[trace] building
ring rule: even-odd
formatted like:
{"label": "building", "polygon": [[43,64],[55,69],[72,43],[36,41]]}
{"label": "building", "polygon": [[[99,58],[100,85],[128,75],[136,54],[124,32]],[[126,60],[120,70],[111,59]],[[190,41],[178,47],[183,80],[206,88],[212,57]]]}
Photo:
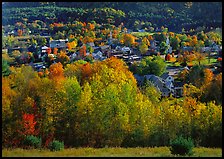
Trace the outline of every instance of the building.
{"label": "building", "polygon": [[52,48],[65,49],[66,49],[67,45],[65,44],[69,41],[67,40],[61,39],[59,40],[54,40],[50,41],[50,47]]}

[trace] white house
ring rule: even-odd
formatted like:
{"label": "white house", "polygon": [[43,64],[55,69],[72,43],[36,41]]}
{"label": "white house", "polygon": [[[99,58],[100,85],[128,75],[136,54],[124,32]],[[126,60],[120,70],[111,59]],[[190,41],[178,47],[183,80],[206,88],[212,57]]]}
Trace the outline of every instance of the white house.
{"label": "white house", "polygon": [[67,38],[66,40],[64,39],[60,39],[58,40],[54,40],[50,41],[50,47],[53,48],[66,48],[67,47],[66,42],[67,44]]}
{"label": "white house", "polygon": [[124,53],[131,53],[131,49],[128,47],[124,47],[120,50]]}

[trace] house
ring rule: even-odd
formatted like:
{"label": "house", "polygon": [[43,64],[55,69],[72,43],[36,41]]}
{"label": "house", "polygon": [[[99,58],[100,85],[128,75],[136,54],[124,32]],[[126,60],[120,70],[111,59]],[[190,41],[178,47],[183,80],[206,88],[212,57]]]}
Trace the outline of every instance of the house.
{"label": "house", "polygon": [[221,49],[220,48],[215,42],[213,42],[211,47],[211,51],[213,52],[217,52]]}
{"label": "house", "polygon": [[65,44],[69,41],[62,39],[58,40],[54,40],[50,41],[50,47],[53,48],[64,49],[68,46]]}
{"label": "house", "polygon": [[129,60],[132,61],[140,61],[142,59],[140,57],[136,55],[133,55],[129,57]]}
{"label": "house", "polygon": [[124,47],[120,49],[122,50],[121,51],[124,53],[132,54],[130,53],[132,52],[131,49],[128,47]]}
{"label": "house", "polygon": [[94,48],[95,46],[94,42],[90,42],[86,44]]}
{"label": "house", "polygon": [[110,45],[103,45],[105,46],[100,46],[101,52],[104,53],[106,51],[110,50]]}
{"label": "house", "polygon": [[41,56],[42,56],[48,51],[45,51],[49,48],[47,46],[43,46],[42,48],[41,46]]}
{"label": "house", "polygon": [[189,47],[186,46],[182,47],[182,51],[186,51],[191,52],[193,51],[193,47]]}
{"label": "house", "polygon": [[139,29],[138,32],[145,32],[145,30],[143,29]]}
{"label": "house", "polygon": [[183,82],[175,81],[174,84],[174,96],[177,97],[182,97],[183,95],[183,87],[184,83]]}
{"label": "house", "polygon": [[174,82],[174,78],[173,77],[168,74],[170,73],[163,73],[160,77],[166,82]]}
{"label": "house", "polygon": [[138,85],[143,85],[144,83],[144,76],[139,76],[138,74],[134,74],[134,76],[136,80]]}
{"label": "house", "polygon": [[97,60],[104,60],[105,58],[104,56],[103,58],[103,53],[100,51],[96,52],[98,53],[92,53],[93,58]]}
{"label": "house", "polygon": [[144,75],[145,79],[151,81],[154,86],[161,92],[163,97],[166,97],[170,95],[170,94],[174,94],[173,83],[174,82],[169,81],[167,82],[160,77],[153,75]]}
{"label": "house", "polygon": [[211,50],[211,48],[209,47],[201,47],[200,50],[202,52],[210,52]]}

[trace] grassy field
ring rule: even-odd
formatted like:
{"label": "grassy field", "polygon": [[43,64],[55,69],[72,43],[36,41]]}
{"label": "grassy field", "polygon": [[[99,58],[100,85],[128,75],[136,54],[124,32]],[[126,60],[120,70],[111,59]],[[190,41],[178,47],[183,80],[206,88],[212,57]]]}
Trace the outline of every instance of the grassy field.
{"label": "grassy field", "polygon": [[[217,63],[217,59],[213,57],[210,58],[210,63],[209,60],[206,56],[206,58],[200,62],[201,65],[212,65],[216,63]],[[180,66],[180,63],[179,62],[175,62],[175,60],[171,61],[166,61],[167,66]],[[190,63],[189,62],[186,64],[191,65],[196,65],[199,63],[197,61],[194,61]]]}
{"label": "grassy field", "polygon": [[142,37],[150,35],[153,35],[155,33],[143,32],[131,32],[131,34],[139,38]]}
{"label": "grassy field", "polygon": [[[36,157],[56,157],[54,156],[63,157],[69,156],[92,157],[102,157],[106,156],[111,157],[109,156],[117,157],[121,156],[122,157],[179,157],[176,155],[172,155],[170,152],[168,147],[157,147],[153,148],[101,148],[97,149],[93,148],[76,148],[66,149],[62,151],[52,152],[48,150],[44,149],[42,150],[32,149],[34,150],[14,149],[11,150],[7,149],[3,149],[2,152],[2,156],[5,157],[29,157],[27,156]],[[193,151],[193,157],[222,157],[222,149],[220,148],[206,148],[200,147],[202,148],[194,148]]]}

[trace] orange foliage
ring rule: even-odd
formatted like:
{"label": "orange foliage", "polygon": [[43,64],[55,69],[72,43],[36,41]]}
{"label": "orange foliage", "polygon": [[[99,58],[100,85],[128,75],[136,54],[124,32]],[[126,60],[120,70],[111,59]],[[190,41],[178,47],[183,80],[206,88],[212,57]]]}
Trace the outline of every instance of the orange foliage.
{"label": "orange foliage", "polygon": [[23,119],[22,121],[24,130],[23,130],[22,134],[27,135],[36,135],[37,131],[36,133],[35,126],[37,122],[34,120],[34,115],[32,114],[25,114],[27,113],[23,114]]}
{"label": "orange foliage", "polygon": [[217,60],[219,62],[223,61],[222,60],[222,57],[218,57]]}
{"label": "orange foliage", "polygon": [[58,63],[52,64],[49,69],[49,78],[54,80],[63,79],[64,79],[64,71],[63,66],[60,62]]}
{"label": "orange foliage", "polygon": [[70,60],[69,56],[66,55],[66,52],[61,51],[57,57],[59,63],[60,61],[63,65],[69,62]]}
{"label": "orange foliage", "polygon": [[79,52],[81,57],[85,57],[86,55],[86,46],[84,45],[80,48]]}
{"label": "orange foliage", "polygon": [[81,69],[82,73],[82,80],[86,79],[90,77],[92,73],[92,71],[90,63],[87,62],[86,64],[82,65]]}
{"label": "orange foliage", "polygon": [[125,44],[126,46],[130,46],[134,44],[135,42],[136,37],[130,34],[123,34],[121,38],[120,42]]}
{"label": "orange foliage", "polygon": [[17,30],[18,36],[22,36],[23,32],[21,29],[19,29]]}
{"label": "orange foliage", "polygon": [[49,46],[46,50],[47,54],[51,54],[52,51],[50,47]]}
{"label": "orange foliage", "polygon": [[70,43],[68,42],[67,44],[68,50],[71,50],[72,48]]}
{"label": "orange foliage", "polygon": [[53,54],[56,55],[57,55],[58,49],[59,48],[54,48],[53,50]]}
{"label": "orange foliage", "polygon": [[204,84],[206,85],[210,84],[213,79],[213,75],[214,76],[212,71],[210,69],[206,68],[204,70]]}
{"label": "orange foliage", "polygon": [[83,38],[83,42],[84,44],[92,42],[94,42],[94,39],[88,36],[87,36]]}
{"label": "orange foliage", "polygon": [[170,61],[171,59],[171,55],[169,54],[168,53],[165,60]]}
{"label": "orange foliage", "polygon": [[94,30],[95,26],[94,24],[88,23],[87,28],[90,30]]}
{"label": "orange foliage", "polygon": [[38,76],[41,77],[43,77],[44,73],[43,75],[43,72],[38,72]]}

